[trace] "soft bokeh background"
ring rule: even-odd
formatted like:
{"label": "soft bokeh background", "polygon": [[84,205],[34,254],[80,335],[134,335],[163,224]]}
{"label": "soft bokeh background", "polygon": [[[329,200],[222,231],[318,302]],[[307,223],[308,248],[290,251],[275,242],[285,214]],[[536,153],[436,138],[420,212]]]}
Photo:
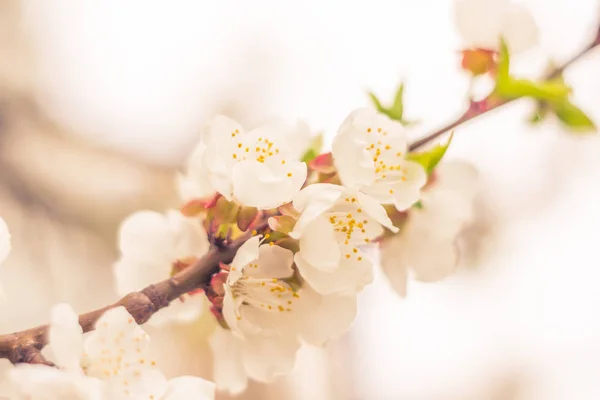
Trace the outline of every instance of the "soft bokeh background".
{"label": "soft bokeh background", "polygon": [[[406,117],[421,121],[414,135],[436,128],[460,114],[466,103],[467,77],[458,69],[460,41],[452,21],[452,0],[343,1],[127,1],[7,0],[0,3],[0,214],[6,219],[14,235],[14,251],[0,272],[7,301],[0,302],[0,332],[7,332],[46,322],[51,304],[69,300],[79,312],[115,300],[110,265],[116,257],[114,242],[119,219],[139,207],[161,209],[177,204],[171,175],[182,163],[207,118],[219,111],[251,126],[272,115],[305,119],[312,128],[332,134],[349,111],[366,103],[365,89],[372,89],[383,98],[390,98],[401,79],[406,81]],[[478,165],[485,185],[479,207],[481,222],[469,235],[478,244],[457,275],[439,284],[410,284],[408,299],[397,298],[381,274],[361,296],[360,314],[351,331],[327,349],[303,349],[293,376],[269,387],[255,385],[240,398],[461,400],[600,399],[599,233],[600,219],[600,138],[573,138],[551,121],[533,129],[523,122],[532,105],[520,101],[457,129],[449,157],[463,157]],[[515,59],[515,70],[532,77],[543,73],[547,60],[563,61],[588,42],[600,15],[598,0],[527,0],[541,30],[541,46]],[[198,324],[151,331],[161,364],[170,375],[188,373],[210,377],[210,355],[204,340],[212,324],[208,317]],[[595,51],[567,71],[566,78],[575,88],[575,101],[600,123],[600,51]]]}

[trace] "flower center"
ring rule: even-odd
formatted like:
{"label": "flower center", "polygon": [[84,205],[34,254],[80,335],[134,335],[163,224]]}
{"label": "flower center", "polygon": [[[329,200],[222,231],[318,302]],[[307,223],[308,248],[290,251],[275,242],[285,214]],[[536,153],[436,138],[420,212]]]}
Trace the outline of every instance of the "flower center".
{"label": "flower center", "polygon": [[[263,279],[244,276],[239,279],[232,288],[233,295],[234,299],[241,297],[243,305],[262,309],[268,311],[291,312],[295,301],[301,296],[286,283],[277,279]],[[245,268],[257,268],[254,264],[250,264]]]}
{"label": "flower center", "polygon": [[[241,135],[238,130],[231,132],[231,137],[234,144],[231,158],[236,162],[248,160],[253,160],[260,163],[266,163],[280,166],[288,164],[289,160],[284,155],[280,148],[275,143],[272,139],[265,137],[252,137],[252,135]],[[292,173],[288,172],[287,177],[292,178]]]}
{"label": "flower center", "polygon": [[403,181],[407,181],[407,169],[402,167],[402,163],[404,154],[395,147],[392,141],[387,138],[388,132],[380,127],[375,128],[369,127],[366,129],[368,141],[365,149],[371,154],[373,163],[377,177],[377,181],[394,181],[399,179]]}
{"label": "flower center", "polygon": [[367,243],[370,241],[367,235],[366,225],[368,221],[355,197],[346,197],[341,205],[336,206],[329,212],[325,214],[342,244],[346,245],[360,243]]}

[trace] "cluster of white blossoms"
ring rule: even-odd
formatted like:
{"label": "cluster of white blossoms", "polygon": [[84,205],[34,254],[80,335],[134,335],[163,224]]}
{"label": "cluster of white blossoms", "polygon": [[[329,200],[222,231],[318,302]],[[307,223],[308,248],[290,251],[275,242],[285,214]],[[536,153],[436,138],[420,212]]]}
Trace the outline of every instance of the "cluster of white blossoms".
{"label": "cluster of white blossoms", "polygon": [[21,364],[7,370],[7,386],[3,387],[0,395],[17,400],[109,400],[132,399],[177,400],[191,399],[208,400],[215,398],[215,388],[213,383],[197,377],[183,376],[168,380],[158,368],[150,353],[150,338],[123,307],[111,308],[97,321],[95,330],[84,335],[78,321],[78,317],[67,304],[59,304],[52,309],[48,338],[48,345],[42,350],[46,358],[57,366]]}
{"label": "cluster of white blossoms", "polygon": [[498,50],[501,36],[505,40],[512,53],[522,52],[536,45],[539,39],[539,31],[532,13],[522,5],[510,0],[457,0],[454,10],[457,28],[467,47],[478,49],[493,50]]}
{"label": "cluster of white blossoms", "polygon": [[[163,214],[151,211],[136,212],[123,222],[119,237],[120,259],[115,265],[117,288],[122,295],[168,278],[207,254],[211,245],[224,245],[242,235],[252,235],[238,250],[231,263],[219,266],[202,289],[186,295],[152,317],[150,323],[183,322],[195,320],[209,302],[218,323],[209,341],[214,355],[214,380],[218,389],[237,395],[246,388],[249,379],[268,383],[293,370],[297,351],[303,343],[322,345],[346,331],[356,316],[358,293],[373,280],[373,261],[366,249],[385,244],[385,269],[391,277],[402,276],[401,285],[405,285],[407,268],[417,269],[422,266],[412,263],[427,246],[452,246],[452,238],[436,229],[448,230],[453,211],[447,210],[446,220],[438,220],[437,208],[453,195],[445,192],[446,173],[429,176],[422,164],[411,160],[405,131],[401,124],[369,108],[361,108],[351,113],[341,125],[333,141],[332,152],[318,155],[318,150],[309,148],[315,139],[305,125],[289,126],[280,122],[247,131],[236,122],[224,116],[217,116],[208,124],[201,140],[190,156],[185,173],[177,177],[184,206],[179,211],[171,210]],[[457,260],[453,252],[448,260],[429,266],[431,275],[444,276]],[[415,248],[404,246],[401,257],[394,256],[393,241],[426,241]],[[390,216],[403,221],[395,226]],[[470,192],[463,197],[470,204]],[[420,273],[416,279],[427,279]]]}

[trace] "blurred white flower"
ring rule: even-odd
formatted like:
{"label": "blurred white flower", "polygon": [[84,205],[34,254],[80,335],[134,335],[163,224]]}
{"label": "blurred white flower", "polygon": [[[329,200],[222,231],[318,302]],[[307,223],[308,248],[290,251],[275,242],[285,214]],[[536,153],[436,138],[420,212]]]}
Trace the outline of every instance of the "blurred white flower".
{"label": "blurred white flower", "polygon": [[[190,260],[204,256],[210,248],[206,233],[198,218],[187,218],[177,211],[171,210],[165,214],[149,211],[139,211],[126,218],[122,223],[120,228],[118,245],[121,252],[121,258],[114,264],[114,271],[116,279],[117,291],[121,296],[133,291],[140,290],[149,285],[169,278],[172,274],[175,262],[179,260]],[[171,321],[188,322],[197,318],[203,311],[205,307],[205,297],[201,295],[193,295],[185,294],[180,300],[172,302],[169,307],[161,310],[152,316],[149,323],[156,325]]]}
{"label": "blurred white flower", "polygon": [[370,108],[362,108],[354,111],[346,118],[333,141],[332,152],[335,166],[343,185],[360,191],[372,197],[382,204],[394,204],[398,210],[403,211],[419,200],[421,187],[425,184],[427,177],[425,172],[421,165],[404,159],[407,154],[407,140],[402,126],[398,123]]}
{"label": "blurred white flower", "polygon": [[290,373],[294,366],[297,351],[300,345],[299,341],[292,337],[286,337],[278,335],[246,335],[242,337],[229,330],[217,326],[215,330],[209,339],[210,345],[214,355],[214,379],[218,390],[228,392],[233,395],[238,394],[246,389],[249,378],[262,382],[269,383],[282,376]]}
{"label": "blurred white flower", "polygon": [[295,291],[285,279],[292,278],[294,257],[291,251],[275,245],[260,245],[258,235],[242,245],[231,264],[230,271],[225,288],[225,296],[223,306],[223,315],[230,328],[241,336],[266,334],[300,339],[315,345],[322,345],[330,338],[338,336],[350,326],[356,314],[356,296],[323,296],[316,292],[305,283],[302,287]]}
{"label": "blurred white flower", "polygon": [[457,236],[473,218],[473,199],[477,190],[477,172],[471,164],[460,162],[444,162],[435,171],[435,180],[423,190],[422,208],[414,208],[410,210],[405,224],[399,233],[382,241],[381,248],[381,261],[383,269],[393,287],[400,295],[405,296],[409,268],[414,272],[415,279],[426,282],[433,282],[444,278],[453,272],[458,262],[456,243]]}
{"label": "blurred white flower", "polygon": [[500,42],[500,36],[504,38],[511,53],[518,53],[526,50],[536,45],[539,39],[539,33],[537,25],[530,11],[521,5],[508,0],[459,0],[455,5],[455,16],[457,28],[467,47],[498,50]]}
{"label": "blurred white flower", "polygon": [[11,249],[11,236],[9,232],[8,228],[4,220],[0,216],[0,264],[6,259]]}
{"label": "blurred white flower", "polygon": [[243,205],[266,209],[277,207],[291,200],[304,184],[307,174],[306,164],[298,160],[299,149],[294,147],[295,140],[290,140],[297,132],[282,123],[274,123],[247,132],[235,121],[223,116],[217,116],[212,120],[202,142],[198,146],[189,162],[189,175],[197,184],[199,192],[206,193],[217,191],[230,201],[234,200]]}
{"label": "blurred white flower", "polygon": [[68,305],[61,304],[54,307],[51,313],[51,320],[49,334],[49,343],[44,352],[49,360],[55,363],[60,370],[48,366],[23,364],[9,370],[8,377],[15,399],[123,399],[136,398],[174,400],[191,398],[206,399],[214,399],[214,384],[197,377],[181,377],[168,381],[149,357],[150,339],[123,306],[106,311],[96,323],[96,330],[84,336],[76,315]]}
{"label": "blurred white flower", "polygon": [[210,182],[208,173],[203,166],[204,154],[206,150],[206,145],[201,140],[195,148],[187,161],[185,174],[178,173],[176,176],[176,184],[180,198],[184,201],[189,201],[193,199],[204,198],[211,196],[216,192]]}
{"label": "blurred white flower", "polygon": [[374,199],[358,191],[333,184],[313,184],[303,189],[294,199],[293,206],[302,213],[289,236],[299,240],[299,252],[295,254],[295,262],[303,278],[320,294],[340,294],[353,295],[372,281],[372,263],[359,248],[382,234],[384,226],[393,231],[397,231],[381,205]]}

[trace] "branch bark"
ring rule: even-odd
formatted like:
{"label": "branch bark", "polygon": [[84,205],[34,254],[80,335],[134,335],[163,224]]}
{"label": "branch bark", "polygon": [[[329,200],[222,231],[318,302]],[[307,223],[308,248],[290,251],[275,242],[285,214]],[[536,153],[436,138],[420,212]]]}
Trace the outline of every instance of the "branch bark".
{"label": "branch bark", "polygon": [[[458,126],[473,119],[505,105],[520,98],[513,98],[515,99],[497,100],[490,102],[485,99],[481,102],[471,102],[468,109],[458,118],[454,121],[414,142],[409,146],[409,150],[413,151],[418,149]],[[571,65],[587,54],[593,49],[600,46],[600,27],[596,36],[592,42],[582,50],[561,65],[555,68],[543,77],[544,80],[551,80],[558,77]]]}
{"label": "branch bark", "polygon": [[[208,284],[213,274],[219,271],[220,263],[231,263],[239,247],[251,237],[253,233],[249,232],[239,238],[221,246],[213,247],[207,254],[192,265],[176,274],[170,278],[151,285],[140,291],[130,293],[115,303],[93,311],[80,315],[79,322],[84,332],[94,331],[96,322],[107,310],[123,305],[139,325],[149,320],[152,315],[161,309],[168,306],[170,302],[195,289],[201,288]],[[6,358],[14,364],[25,363],[53,365],[41,356],[41,350],[47,343],[48,324],[22,331],[4,335],[0,335],[0,358]]]}

